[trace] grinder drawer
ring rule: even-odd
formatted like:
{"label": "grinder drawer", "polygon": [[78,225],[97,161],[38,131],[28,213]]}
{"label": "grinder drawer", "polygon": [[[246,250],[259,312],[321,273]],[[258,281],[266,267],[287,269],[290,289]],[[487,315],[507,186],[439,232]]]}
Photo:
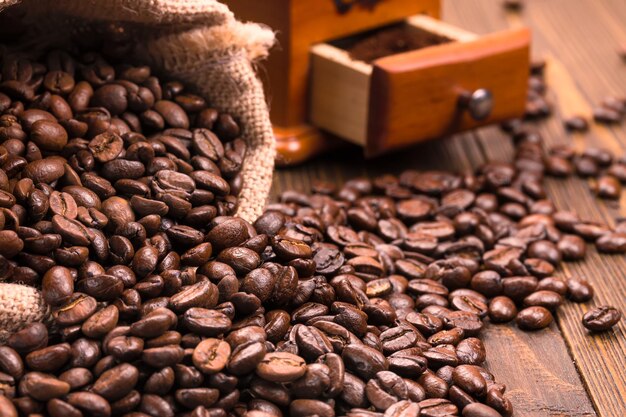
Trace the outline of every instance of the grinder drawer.
{"label": "grinder drawer", "polygon": [[373,59],[369,62],[353,58],[349,50],[364,34],[311,46],[311,56],[309,119],[313,125],[364,147],[367,155],[372,156],[425,140],[524,115],[529,68],[529,52],[530,34],[527,29],[516,29],[480,36],[424,15],[415,15],[400,23],[404,30],[418,34],[441,37],[445,42],[434,45]]}

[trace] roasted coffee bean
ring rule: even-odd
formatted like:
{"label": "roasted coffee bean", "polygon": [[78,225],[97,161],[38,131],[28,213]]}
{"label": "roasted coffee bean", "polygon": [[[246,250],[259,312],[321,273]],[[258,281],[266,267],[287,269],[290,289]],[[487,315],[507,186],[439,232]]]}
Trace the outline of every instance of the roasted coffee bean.
{"label": "roasted coffee bean", "polygon": [[67,302],[74,291],[74,280],[69,269],[62,266],[54,266],[44,274],[42,282],[42,296],[47,303],[53,306],[58,306]]}
{"label": "roasted coffee bean", "polygon": [[181,362],[184,356],[184,351],[180,346],[172,345],[168,345],[166,346],[144,349],[141,357],[142,361],[148,365],[155,367],[165,367],[174,365]]}
{"label": "roasted coffee bean", "polygon": [[318,400],[304,399],[299,399],[292,401],[289,405],[289,415],[295,417],[302,417],[315,415],[322,417],[331,417],[335,416],[335,412],[332,406],[324,402]]}
{"label": "roasted coffee bean", "polygon": [[106,349],[110,355],[119,360],[130,361],[138,358],[142,353],[144,346],[143,339],[135,337],[118,336],[110,339],[106,345]]}
{"label": "roasted coffee bean", "polygon": [[560,252],[565,260],[579,260],[584,259],[586,252],[586,246],[584,241],[581,237],[574,235],[563,235],[561,239],[557,243],[557,248]]}
{"label": "roasted coffee bean", "polygon": [[123,149],[123,139],[117,134],[110,132],[105,132],[96,136],[90,141],[88,147],[98,162],[105,163],[113,160],[119,156]]}
{"label": "roasted coffee bean", "polygon": [[7,345],[21,353],[26,353],[46,346],[48,342],[48,330],[44,324],[35,322],[29,324],[22,329],[12,334],[7,341]]}
{"label": "roasted coffee bean", "polygon": [[609,330],[618,323],[621,318],[621,312],[615,308],[610,306],[600,306],[585,313],[582,319],[582,324],[588,329],[592,331],[599,332]]}
{"label": "roasted coffee bean", "polygon": [[59,369],[68,362],[72,354],[70,345],[66,343],[62,343],[38,349],[29,353],[25,357],[25,361],[30,370],[42,372],[51,372]]}
{"label": "roasted coffee bean", "polygon": [[565,281],[568,289],[568,297],[575,302],[580,303],[588,301],[593,298],[594,292],[593,288],[590,283],[585,280],[574,278],[570,278]]}
{"label": "roasted coffee bean", "polygon": [[93,416],[104,417],[111,414],[110,404],[101,396],[93,393],[82,391],[77,392],[73,392],[67,395],[67,402],[71,405]]}
{"label": "roasted coffee bean", "polygon": [[383,354],[377,350],[365,345],[354,345],[352,344],[345,347],[342,352],[342,359],[343,359],[347,369],[367,380],[374,377],[376,373],[387,369],[388,363]]}
{"label": "roasted coffee bean", "polygon": [[386,410],[401,399],[406,399],[408,396],[408,392],[406,384],[402,378],[390,371],[382,371],[377,373],[375,378],[368,381],[366,385],[366,395],[371,404],[377,409],[382,411]]}
{"label": "roasted coffee bean", "polygon": [[131,325],[129,330],[130,334],[140,337],[147,338],[151,338],[160,336],[166,332],[174,323],[172,315],[167,313],[166,309],[160,310],[158,309],[150,313],[140,320],[137,321]]}
{"label": "roasted coffee bean", "polygon": [[53,312],[53,316],[57,323],[62,326],[69,326],[81,323],[91,316],[97,310],[97,301],[93,297],[80,293],[75,292],[67,303],[61,306],[55,311]]}
{"label": "roasted coffee bean", "polygon": [[303,242],[298,240],[288,238],[278,235],[273,237],[272,238],[272,247],[277,255],[286,261],[298,258],[309,258],[313,255],[310,246]]}
{"label": "roasted coffee bean", "polygon": [[262,342],[251,342],[251,343],[240,345],[234,348],[227,368],[230,373],[237,376],[246,374],[252,372],[262,360],[267,351],[267,346]]}
{"label": "roasted coffee bean", "polygon": [[18,379],[22,377],[24,373],[24,364],[19,354],[13,349],[7,346],[0,346],[0,371],[5,373],[16,379]]}
{"label": "roasted coffee bean", "polygon": [[582,116],[574,116],[565,120],[564,121],[564,125],[568,131],[577,132],[583,132],[588,130],[588,123],[586,119]]}
{"label": "roasted coffee bean", "polygon": [[255,369],[258,376],[268,381],[280,383],[290,382],[294,381],[304,375],[307,369],[304,360],[300,357],[287,352],[275,352],[271,353],[267,353]]}
{"label": "roasted coffee bean", "polygon": [[482,364],[486,358],[486,353],[485,348],[481,340],[476,338],[467,338],[458,343],[456,347],[456,354],[461,364],[478,365]]}
{"label": "roasted coffee bean", "polygon": [[114,329],[118,322],[119,316],[119,311],[115,305],[111,305],[96,312],[83,323],[81,327],[82,332],[85,336],[93,338],[98,338],[102,337]]}
{"label": "roasted coffee bean", "polygon": [[555,310],[558,306],[562,304],[562,299],[561,295],[555,292],[551,291],[544,290],[540,290],[531,294],[524,299],[524,305],[529,306],[541,306],[546,308],[550,310]]}
{"label": "roasted coffee bean", "polygon": [[130,393],[137,383],[139,376],[139,372],[137,368],[129,364],[121,364],[113,368],[107,370],[101,374],[97,380],[93,383],[92,391],[110,401],[115,401],[120,399]]}
{"label": "roasted coffee bean", "polygon": [[203,281],[187,286],[169,299],[169,307],[176,312],[183,312],[189,308],[193,307],[212,308],[217,304],[218,298],[218,290],[216,286],[209,281]]}
{"label": "roasted coffee bean", "polygon": [[519,327],[526,330],[537,330],[542,329],[550,325],[553,320],[551,313],[546,308],[539,306],[532,306],[524,309],[519,312],[516,318],[516,322]]}
{"label": "roasted coffee bean", "polygon": [[595,245],[599,252],[615,254],[622,254],[626,253],[626,233],[608,233],[596,239]]}
{"label": "roasted coffee bean", "polygon": [[18,412],[14,405],[8,397],[4,396],[0,396],[0,411],[1,415],[8,417],[16,417],[18,416]]}
{"label": "roasted coffee bean", "polygon": [[231,321],[225,314],[218,311],[200,308],[192,308],[187,310],[183,316],[182,321],[188,329],[197,334],[210,337],[217,336],[226,332],[231,328]]}
{"label": "roasted coffee bean", "polygon": [[489,308],[488,313],[491,321],[495,323],[501,323],[508,322],[512,320],[516,317],[517,313],[517,308],[514,302],[509,298],[505,296],[499,296],[492,299],[489,304]]}
{"label": "roasted coffee bean", "polygon": [[19,392],[32,398],[39,401],[47,401],[54,398],[62,397],[69,393],[70,389],[70,385],[68,383],[55,378],[49,375],[37,372],[29,372],[19,381]]}
{"label": "roasted coffee bean", "polygon": [[209,338],[202,341],[194,348],[192,359],[195,366],[202,372],[206,374],[216,374],[227,366],[231,353],[231,349],[227,342],[216,339]]}
{"label": "roasted coffee bean", "polygon": [[454,370],[452,376],[454,383],[470,395],[481,397],[485,395],[487,391],[487,383],[479,371],[479,368],[474,365],[458,365]]}

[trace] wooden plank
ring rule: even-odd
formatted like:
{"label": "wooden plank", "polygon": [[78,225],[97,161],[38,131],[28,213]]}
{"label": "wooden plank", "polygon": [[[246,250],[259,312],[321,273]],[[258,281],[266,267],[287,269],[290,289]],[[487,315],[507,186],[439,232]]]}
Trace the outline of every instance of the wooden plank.
{"label": "wooden plank", "polygon": [[[534,47],[537,55],[551,55],[547,76],[557,116],[541,124],[540,130],[547,144],[571,142],[579,149],[592,145],[605,147],[620,156],[626,146],[626,134],[623,125],[608,127],[594,124],[589,134],[570,136],[565,135],[561,122],[564,117],[580,114],[590,117],[592,106],[609,94],[623,95],[626,87],[624,80],[626,68],[615,52],[616,40],[625,39],[626,33],[623,23],[614,13],[619,2],[576,2],[574,8],[572,2],[555,0],[548,2],[527,2],[528,6],[519,18],[511,15],[507,15],[509,25],[516,28],[523,20],[534,29]],[[622,416],[626,411],[626,382],[623,370],[626,365],[626,342],[624,338],[626,325],[622,322],[615,331],[601,335],[591,335],[580,325],[580,318],[592,305],[611,304],[623,307],[626,303],[626,286],[625,282],[626,260],[622,257],[599,256],[592,247],[587,262],[564,265],[563,275],[584,277],[593,283],[596,289],[596,297],[590,305],[565,304],[559,313],[559,326],[593,402],[600,416]],[[623,194],[621,204],[599,201],[593,197],[584,181],[572,179],[567,181],[548,180],[548,192],[559,208],[574,209],[587,219],[604,221],[612,225],[615,218],[624,216],[626,209],[626,198]],[[505,153],[509,150],[493,140],[493,136],[481,132],[481,141],[491,141],[491,146],[486,146],[490,153]],[[482,0],[469,6],[488,10]],[[501,20],[493,13],[488,15],[495,22]]]}
{"label": "wooden plank", "polygon": [[557,326],[553,324],[543,331],[531,333],[519,331],[513,324],[488,326],[482,336],[487,348],[487,367],[496,376],[496,380],[501,381],[508,386],[507,394],[514,406],[514,416],[535,417],[579,417],[596,416],[575,368],[571,362],[567,362],[567,349]]}

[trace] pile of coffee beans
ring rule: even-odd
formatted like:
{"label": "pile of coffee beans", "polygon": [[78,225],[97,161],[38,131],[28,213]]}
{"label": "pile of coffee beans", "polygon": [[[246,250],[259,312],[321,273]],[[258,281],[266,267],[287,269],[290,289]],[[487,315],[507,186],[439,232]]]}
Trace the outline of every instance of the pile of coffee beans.
{"label": "pile of coffee beans", "polygon": [[[0,416],[39,415],[70,417],[79,416],[186,417],[269,416],[434,417],[441,416],[492,417],[513,415],[505,386],[483,367],[487,354],[479,336],[486,320],[497,323],[514,322],[525,331],[546,328],[565,299],[583,303],[593,297],[593,287],[581,277],[559,278],[553,274],[561,261],[585,258],[585,240],[594,240],[598,246],[620,244],[624,230],[580,220],[574,213],[558,211],[547,198],[542,182],[547,167],[539,136],[516,121],[505,125],[517,144],[514,163],[489,163],[470,173],[405,171],[402,175],[350,180],[337,190],[332,184],[316,183],[312,194],[288,191],[252,225],[232,215],[241,181],[238,174],[246,149],[234,119],[218,113],[176,81],[160,82],[148,68],[109,63],[93,51],[74,56],[54,50],[40,61],[4,59],[0,84],[0,280],[37,286],[52,310],[50,326],[34,322],[11,336],[0,350]],[[621,318],[618,310],[608,307],[588,312],[583,323],[593,331],[607,330]]]}

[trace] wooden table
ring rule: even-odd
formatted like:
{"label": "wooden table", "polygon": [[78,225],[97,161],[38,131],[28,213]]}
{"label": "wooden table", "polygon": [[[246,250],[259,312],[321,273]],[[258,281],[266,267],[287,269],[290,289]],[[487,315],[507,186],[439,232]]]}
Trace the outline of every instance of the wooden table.
{"label": "wooden table", "polygon": [[[592,336],[581,326],[580,317],[594,305],[611,304],[626,312],[626,257],[600,256],[589,246],[587,261],[563,264],[560,274],[584,277],[595,285],[596,295],[592,302],[584,304],[567,303],[559,309],[557,323],[542,331],[531,333],[520,332],[514,325],[487,326],[483,334],[488,350],[488,367],[508,388],[508,395],[515,407],[515,416],[575,416],[626,417],[626,320],[622,320],[613,332]],[[610,94],[626,95],[626,63],[615,53],[619,45],[626,45],[626,0],[527,0],[525,9],[519,14],[504,11],[499,0],[445,0],[444,20],[481,34],[525,24],[533,29],[533,56],[548,59],[547,78],[550,89],[549,95],[555,104],[555,116],[537,125],[547,144],[573,143],[580,148],[591,145],[605,146],[621,156],[626,148],[626,124],[609,127],[596,125],[586,134],[567,135],[560,120],[569,115],[578,114],[590,115],[592,106]],[[358,149],[351,148],[320,158],[298,167],[277,171],[274,181],[274,195],[285,189],[308,190],[312,179],[340,182],[355,176],[368,176],[410,168],[429,169],[443,168],[459,170],[475,167],[488,159],[511,160],[513,151],[510,141],[496,126],[417,146],[410,150],[369,161],[363,160]],[[600,220],[613,224],[619,216],[626,217],[626,191],[619,205],[595,199],[584,181],[578,179],[558,180],[547,179],[547,189],[559,208],[577,210],[585,219]]]}

